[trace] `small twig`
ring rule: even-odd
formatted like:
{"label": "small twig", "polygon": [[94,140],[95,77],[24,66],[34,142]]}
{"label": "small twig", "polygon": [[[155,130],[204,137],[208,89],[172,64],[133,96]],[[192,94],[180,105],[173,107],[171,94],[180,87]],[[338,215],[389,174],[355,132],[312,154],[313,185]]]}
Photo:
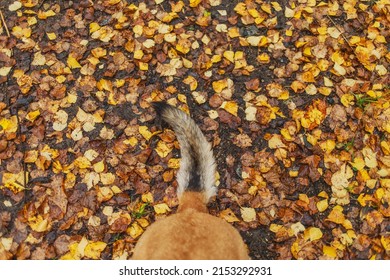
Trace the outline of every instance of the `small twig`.
{"label": "small twig", "polygon": [[43,0],[39,6],[38,9],[42,9],[41,8],[46,1],[47,0]]}
{"label": "small twig", "polygon": [[[26,155],[26,147],[25,142],[22,142],[21,145],[21,149],[23,153],[23,160],[22,164],[23,168],[23,185],[24,189],[27,189],[27,179],[28,181],[27,174],[27,168],[26,164],[24,160]],[[21,125],[19,115],[19,110],[20,109],[16,108],[16,116],[18,129],[17,132],[18,137],[21,138],[22,134],[23,134],[21,130]],[[22,138],[21,140],[23,140]]]}
{"label": "small twig", "polygon": [[2,12],[0,8],[0,16],[5,29],[8,37],[10,37],[10,34],[5,20]]}
{"label": "small twig", "polygon": [[327,17],[330,20],[334,26],[340,33],[343,38],[348,45],[353,51],[354,53],[354,50],[352,46],[350,44],[348,40],[345,36],[344,34],[339,28],[333,20],[328,14]]}

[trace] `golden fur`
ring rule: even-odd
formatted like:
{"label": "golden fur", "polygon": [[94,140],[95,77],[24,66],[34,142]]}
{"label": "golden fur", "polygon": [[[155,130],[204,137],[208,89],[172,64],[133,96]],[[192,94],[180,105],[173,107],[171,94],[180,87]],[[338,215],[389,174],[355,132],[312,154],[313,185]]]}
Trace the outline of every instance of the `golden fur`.
{"label": "golden fur", "polygon": [[201,194],[193,192],[185,192],[182,197],[180,206],[177,213],[154,223],[147,229],[138,242],[134,251],[132,258],[140,260],[161,259],[181,260],[192,259],[210,260],[211,259],[249,259],[246,247],[240,235],[236,229],[225,221],[208,213]]}
{"label": "golden fur", "polygon": [[164,103],[157,103],[156,109],[163,119],[171,125],[176,133],[180,145],[182,158],[177,176],[179,205],[177,213],[156,222],[147,228],[135,246],[132,258],[137,259],[249,259],[246,247],[238,231],[231,225],[225,221],[209,214],[206,206],[209,200],[216,192],[215,184],[215,162],[210,145],[199,128],[191,118],[182,111]]}

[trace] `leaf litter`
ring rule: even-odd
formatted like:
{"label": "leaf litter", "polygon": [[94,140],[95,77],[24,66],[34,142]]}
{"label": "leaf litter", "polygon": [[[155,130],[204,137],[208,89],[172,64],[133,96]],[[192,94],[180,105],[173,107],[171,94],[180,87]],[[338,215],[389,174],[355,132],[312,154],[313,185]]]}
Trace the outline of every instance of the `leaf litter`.
{"label": "leaf litter", "polygon": [[80,1],[34,1],[16,0],[0,4],[3,19],[0,27],[0,259],[127,259],[142,232],[155,220],[162,219],[177,209],[175,174],[180,164],[179,147],[173,132],[157,123],[150,102],[164,100],[193,115],[213,145],[218,165],[218,194],[209,211],[237,227],[246,241],[251,258],[259,259],[389,259],[390,245],[390,119],[388,29],[390,6],[388,1],[338,1],[292,0],[288,1],[236,0],[225,3],[219,0],[179,1],[158,0],[129,2],[124,0]]}

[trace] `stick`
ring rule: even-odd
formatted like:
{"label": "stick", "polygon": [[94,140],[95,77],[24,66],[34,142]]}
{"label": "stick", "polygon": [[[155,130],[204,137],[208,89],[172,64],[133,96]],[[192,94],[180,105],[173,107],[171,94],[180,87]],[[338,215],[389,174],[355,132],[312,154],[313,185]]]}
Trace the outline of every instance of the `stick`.
{"label": "stick", "polygon": [[330,20],[334,26],[340,33],[344,40],[350,48],[354,51],[353,47],[350,44],[347,38],[345,37],[344,32],[342,32],[333,20],[328,14],[327,17]]}
{"label": "stick", "polygon": [[6,23],[2,12],[0,8],[0,16],[6,31],[8,37],[10,37],[10,34]]}

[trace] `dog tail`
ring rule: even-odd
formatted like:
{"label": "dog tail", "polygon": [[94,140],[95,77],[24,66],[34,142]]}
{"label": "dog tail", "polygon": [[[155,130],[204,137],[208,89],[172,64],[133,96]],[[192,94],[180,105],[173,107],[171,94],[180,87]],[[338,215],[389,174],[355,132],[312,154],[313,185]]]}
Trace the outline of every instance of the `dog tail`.
{"label": "dog tail", "polygon": [[[203,202],[206,203],[216,194],[215,179],[216,166],[211,145],[206,139],[204,135],[192,118],[182,111],[174,107],[163,102],[154,102],[153,104],[158,115],[173,128],[180,145],[181,156],[180,167],[177,174],[177,178],[178,186],[177,193],[180,201],[184,194],[189,192],[202,194],[203,198]],[[182,199],[183,202],[188,199]]]}

